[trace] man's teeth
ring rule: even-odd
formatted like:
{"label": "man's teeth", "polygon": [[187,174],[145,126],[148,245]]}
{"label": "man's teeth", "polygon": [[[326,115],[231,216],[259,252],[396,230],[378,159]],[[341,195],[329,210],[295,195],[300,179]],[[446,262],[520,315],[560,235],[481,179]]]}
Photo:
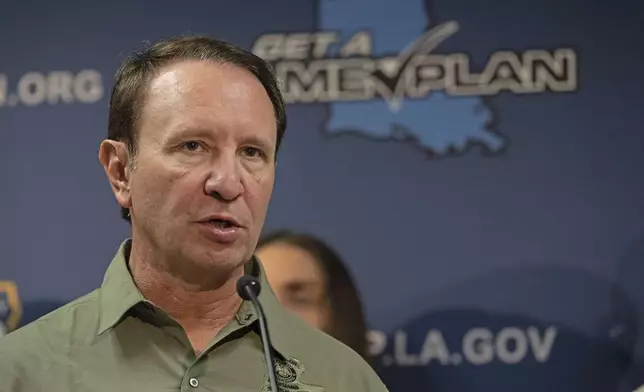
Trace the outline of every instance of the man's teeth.
{"label": "man's teeth", "polygon": [[212,223],[218,228],[227,228],[231,226],[231,223],[227,221],[221,220],[212,220],[211,223]]}

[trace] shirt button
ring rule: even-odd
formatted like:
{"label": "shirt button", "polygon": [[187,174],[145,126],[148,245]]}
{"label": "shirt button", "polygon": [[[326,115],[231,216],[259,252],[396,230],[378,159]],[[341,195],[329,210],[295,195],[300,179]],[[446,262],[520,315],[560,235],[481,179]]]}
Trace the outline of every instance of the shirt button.
{"label": "shirt button", "polygon": [[198,387],[199,383],[197,379],[195,378],[190,378],[189,383],[191,387],[196,388]]}

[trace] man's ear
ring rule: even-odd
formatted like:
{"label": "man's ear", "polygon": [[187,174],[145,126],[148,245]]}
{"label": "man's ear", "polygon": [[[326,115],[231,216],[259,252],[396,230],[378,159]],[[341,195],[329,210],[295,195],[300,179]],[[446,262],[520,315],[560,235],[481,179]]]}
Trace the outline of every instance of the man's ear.
{"label": "man's ear", "polygon": [[105,171],[118,204],[122,207],[127,208],[131,208],[130,183],[130,166],[128,165],[129,155],[127,147],[123,142],[111,140],[104,140],[99,147],[99,151],[98,158]]}

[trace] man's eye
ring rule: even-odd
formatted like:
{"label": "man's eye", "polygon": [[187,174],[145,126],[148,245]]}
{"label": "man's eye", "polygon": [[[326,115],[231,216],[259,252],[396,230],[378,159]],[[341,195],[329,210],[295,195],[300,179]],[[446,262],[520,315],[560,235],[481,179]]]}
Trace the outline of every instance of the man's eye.
{"label": "man's eye", "polygon": [[201,145],[199,142],[195,141],[188,141],[183,143],[183,147],[187,150],[190,151],[197,151],[200,147],[201,149]]}
{"label": "man's eye", "polygon": [[259,149],[254,147],[245,147],[243,150],[244,155],[245,155],[252,158],[258,157],[262,157],[263,156],[263,152]]}

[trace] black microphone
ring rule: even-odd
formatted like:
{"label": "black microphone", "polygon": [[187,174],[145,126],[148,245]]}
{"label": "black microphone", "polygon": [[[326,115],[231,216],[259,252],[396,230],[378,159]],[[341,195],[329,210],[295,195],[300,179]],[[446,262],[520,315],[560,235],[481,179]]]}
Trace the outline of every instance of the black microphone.
{"label": "black microphone", "polygon": [[267,363],[267,370],[272,392],[280,392],[277,386],[274,363],[273,348],[268,332],[266,319],[263,310],[262,306],[258,299],[261,290],[261,286],[258,279],[250,275],[245,275],[238,279],[236,287],[238,295],[244,300],[251,301],[257,311],[260,328],[260,334]]}

